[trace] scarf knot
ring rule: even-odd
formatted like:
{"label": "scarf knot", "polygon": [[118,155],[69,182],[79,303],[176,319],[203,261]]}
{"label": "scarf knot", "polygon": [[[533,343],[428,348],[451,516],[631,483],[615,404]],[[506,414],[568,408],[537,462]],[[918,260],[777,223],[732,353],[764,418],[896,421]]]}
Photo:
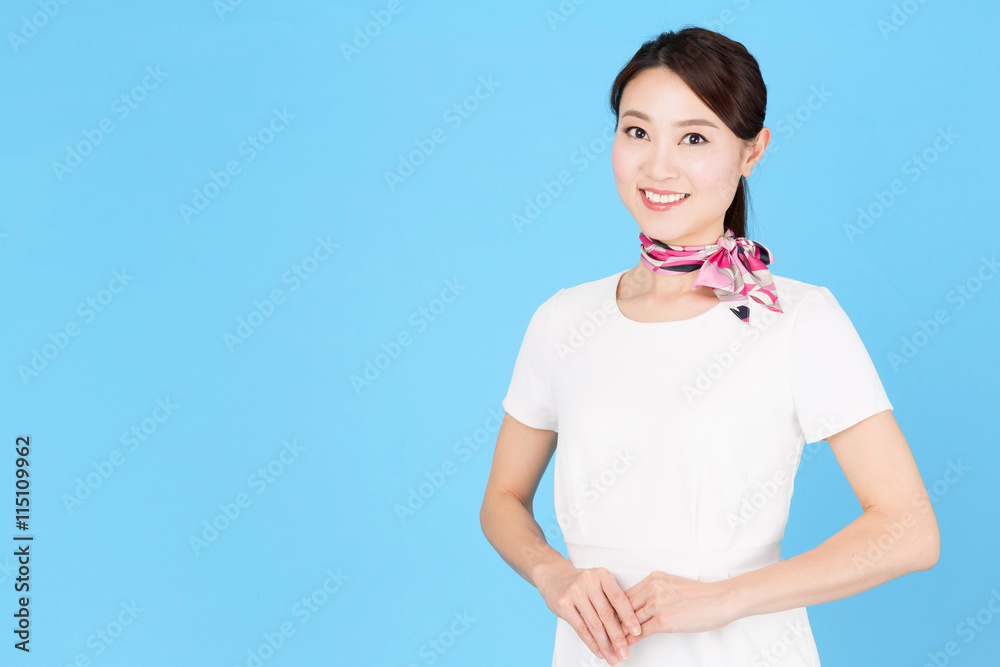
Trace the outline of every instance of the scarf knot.
{"label": "scarf knot", "polygon": [[730,309],[736,317],[749,325],[749,302],[751,298],[775,312],[783,312],[778,304],[777,292],[767,265],[773,262],[773,256],[764,245],[743,237],[737,237],[727,226],[724,233],[715,243],[697,246],[672,246],[640,233],[642,263],[656,273],[679,274],[698,271],[692,287],[705,286],[711,287],[720,300],[731,303]]}

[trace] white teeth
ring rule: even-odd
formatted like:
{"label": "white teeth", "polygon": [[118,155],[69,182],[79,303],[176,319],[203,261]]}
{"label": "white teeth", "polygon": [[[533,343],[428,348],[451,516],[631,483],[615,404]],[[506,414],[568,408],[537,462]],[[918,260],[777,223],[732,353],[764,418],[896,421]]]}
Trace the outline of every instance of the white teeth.
{"label": "white teeth", "polygon": [[689,194],[683,194],[661,195],[648,191],[643,190],[645,196],[651,201],[655,203],[672,203],[689,196]]}

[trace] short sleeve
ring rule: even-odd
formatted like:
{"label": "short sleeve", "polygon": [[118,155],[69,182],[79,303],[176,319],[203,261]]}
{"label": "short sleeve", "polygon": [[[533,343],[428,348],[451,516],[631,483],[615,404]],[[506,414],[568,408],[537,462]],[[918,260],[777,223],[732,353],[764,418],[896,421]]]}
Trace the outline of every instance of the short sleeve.
{"label": "short sleeve", "polygon": [[508,390],[502,404],[505,411],[520,422],[532,428],[557,431],[557,418],[551,384],[550,369],[550,356],[553,350],[550,336],[553,311],[559,294],[564,290],[560,290],[537,308],[529,322],[517,356]]}
{"label": "short sleeve", "polygon": [[869,354],[851,321],[827,287],[819,286],[805,297],[793,326],[790,345],[790,376],[793,399],[798,420],[807,443],[823,440],[881,411],[893,409]]}

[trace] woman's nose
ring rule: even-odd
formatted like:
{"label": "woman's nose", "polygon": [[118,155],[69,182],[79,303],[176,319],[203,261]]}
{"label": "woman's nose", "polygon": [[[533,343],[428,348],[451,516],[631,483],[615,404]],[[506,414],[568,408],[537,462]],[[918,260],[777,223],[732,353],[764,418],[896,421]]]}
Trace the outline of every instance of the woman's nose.
{"label": "woman's nose", "polygon": [[649,153],[649,159],[645,166],[645,170],[648,177],[652,180],[659,182],[665,181],[674,178],[678,175],[678,162],[676,153],[671,146],[661,146]]}

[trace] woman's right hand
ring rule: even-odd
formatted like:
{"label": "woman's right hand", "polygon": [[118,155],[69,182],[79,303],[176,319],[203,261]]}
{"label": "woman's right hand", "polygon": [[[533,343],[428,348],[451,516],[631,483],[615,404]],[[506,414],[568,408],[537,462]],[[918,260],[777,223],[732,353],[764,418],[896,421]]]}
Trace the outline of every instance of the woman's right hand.
{"label": "woman's right hand", "polygon": [[628,656],[628,644],[626,634],[640,635],[640,625],[629,600],[609,570],[603,567],[578,569],[567,561],[547,571],[538,581],[537,587],[551,611],[569,623],[594,654],[614,665]]}

